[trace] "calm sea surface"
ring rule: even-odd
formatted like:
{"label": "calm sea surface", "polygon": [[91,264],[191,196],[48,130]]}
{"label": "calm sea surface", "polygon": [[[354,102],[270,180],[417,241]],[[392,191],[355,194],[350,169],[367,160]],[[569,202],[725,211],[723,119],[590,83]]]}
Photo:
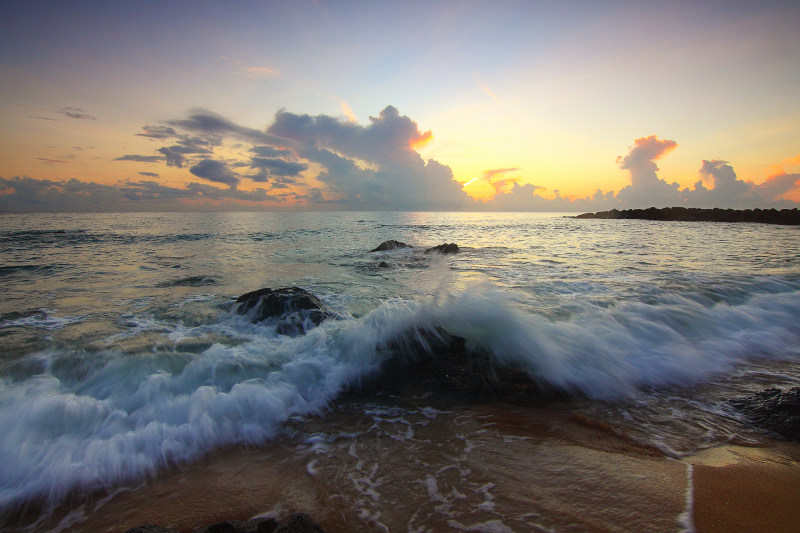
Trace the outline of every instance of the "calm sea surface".
{"label": "calm sea surface", "polygon": [[[578,527],[566,503],[530,504],[531,513],[522,513],[508,497],[523,490],[512,479],[467,464],[505,464],[509,473],[534,453],[483,417],[505,417],[509,424],[532,414],[500,406],[452,406],[426,394],[397,404],[341,399],[340,392],[380,366],[385,341],[409,329],[443,327],[501,363],[522,366],[539,382],[570,392],[576,400],[551,408],[602,422],[625,433],[631,441],[675,458],[728,441],[759,443],[762,436],[747,428],[725,400],[772,386],[798,386],[800,376],[800,228],[765,225],[571,219],[561,214],[341,213],[196,213],[188,214],[0,214],[0,520],[19,520],[18,510],[32,505],[45,515],[86,495],[126,490],[174,468],[187,470],[210,455],[234,448],[261,449],[302,465],[304,477],[323,479],[364,530],[446,528],[496,531]],[[337,316],[299,337],[279,335],[272,324],[254,324],[230,311],[236,296],[259,288],[295,285],[315,293]],[[548,457],[547,438],[527,436],[524,445],[535,446],[539,472],[561,472],[564,487],[587,487],[596,476],[591,458]],[[454,241],[462,250],[452,255],[424,254],[423,248]],[[367,253],[387,239],[398,239],[416,248]],[[392,491],[414,492],[420,498],[406,510]],[[679,510],[663,520],[680,529]],[[70,514],[76,525],[89,509]],[[504,459],[489,454],[505,449]]]}

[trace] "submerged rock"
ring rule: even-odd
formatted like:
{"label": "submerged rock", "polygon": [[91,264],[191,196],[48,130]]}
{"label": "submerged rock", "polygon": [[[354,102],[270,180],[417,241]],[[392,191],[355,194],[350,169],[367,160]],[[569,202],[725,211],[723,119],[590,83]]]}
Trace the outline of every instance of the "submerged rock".
{"label": "submerged rock", "polygon": [[426,254],[434,252],[445,254],[455,253],[459,252],[459,246],[454,243],[445,243],[440,245],[428,248],[425,251]]}
{"label": "submerged rock", "polygon": [[800,387],[796,387],[786,390],[775,388],[767,389],[749,396],[730,400],[731,404],[746,415],[750,422],[759,427],[768,430],[785,439],[800,442]]}
{"label": "submerged rock", "polygon": [[520,368],[495,364],[487,353],[466,350],[464,338],[451,335],[442,328],[428,329],[416,328],[388,344],[380,350],[390,353],[375,373],[350,389],[350,393],[374,394],[378,393],[399,394],[410,392],[415,394],[429,392],[442,393],[470,400],[499,401],[522,404],[538,403],[559,395],[555,390],[545,390],[524,370]]}
{"label": "submerged rock", "polygon": [[282,334],[292,336],[303,333],[319,324],[329,316],[328,308],[313,294],[299,287],[289,287],[276,289],[265,288],[243,294],[236,301],[232,309],[236,313],[247,316],[254,322],[261,322],[267,320],[275,320],[277,331]]}
{"label": "submerged rock", "polygon": [[411,246],[405,243],[395,240],[387,240],[382,243],[377,247],[370,251],[370,253],[375,252],[392,250],[406,248],[411,248]]}

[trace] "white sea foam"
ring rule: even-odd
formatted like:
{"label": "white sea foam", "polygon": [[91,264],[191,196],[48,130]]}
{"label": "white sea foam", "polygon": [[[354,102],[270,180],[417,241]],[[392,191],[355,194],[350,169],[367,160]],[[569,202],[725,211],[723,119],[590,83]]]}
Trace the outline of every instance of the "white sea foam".
{"label": "white sea foam", "polygon": [[[290,417],[322,414],[343,389],[375,371],[387,354],[383,348],[415,328],[445,327],[449,333],[466,337],[469,347],[490,352],[498,364],[517,364],[543,383],[597,398],[617,398],[636,393],[637,388],[692,384],[729,369],[738,362],[754,357],[797,357],[800,352],[800,333],[796,326],[800,311],[800,292],[794,287],[762,290],[738,303],[706,302],[673,293],[650,303],[632,301],[610,306],[574,305],[570,317],[555,319],[525,311],[510,294],[480,285],[422,302],[390,300],[359,319],[327,321],[303,336],[289,338],[233,317],[225,317],[218,326],[220,331],[236,331],[244,341],[234,345],[215,344],[197,356],[170,354],[65,353],[54,349],[29,356],[46,361],[45,372],[6,382],[0,389],[0,426],[4,433],[0,445],[0,510],[9,510],[27,500],[40,500],[48,506],[62,501],[70,491],[103,489],[146,477],[167,466],[194,460],[216,448],[234,444],[260,444],[276,436]],[[396,438],[413,439],[413,429],[397,413],[379,413],[406,427]],[[434,479],[425,481],[432,497],[437,493]],[[316,472],[312,461],[308,473]]]}

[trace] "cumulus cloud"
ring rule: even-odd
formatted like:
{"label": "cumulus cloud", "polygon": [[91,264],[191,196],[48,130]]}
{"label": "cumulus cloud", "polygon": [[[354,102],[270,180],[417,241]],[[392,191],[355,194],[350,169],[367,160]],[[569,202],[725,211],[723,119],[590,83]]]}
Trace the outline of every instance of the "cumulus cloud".
{"label": "cumulus cloud", "polygon": [[430,138],[431,132],[421,132],[415,122],[406,116],[401,116],[395,107],[387,106],[365,126],[325,115],[309,116],[280,111],[266,132],[278,137],[296,142],[296,151],[300,157],[319,164],[326,169],[316,177],[330,188],[322,195],[327,200],[336,199],[354,207],[394,209],[455,209],[473,202],[454,179],[450,168],[434,160],[424,161],[414,148],[415,144]]}
{"label": "cumulus cloud", "polygon": [[617,158],[620,168],[629,171],[632,184],[624,188],[617,194],[617,198],[622,205],[630,205],[630,207],[639,207],[647,203],[668,206],[681,204],[677,183],[670,184],[658,178],[656,173],[659,169],[655,161],[676,148],[677,142],[670,140],[662,140],[654,135],[637,139],[634,146],[626,156],[621,156]]}
{"label": "cumulus cloud", "polygon": [[[187,169],[188,174],[230,187],[226,199],[238,193],[255,202],[262,194],[240,192],[238,187],[245,180],[270,184],[269,189],[288,202],[302,202],[305,208],[320,208],[406,210],[522,210],[579,211],[657,206],[764,207],[797,205],[780,198],[797,187],[797,175],[777,172],[760,185],[738,179],[730,163],[719,160],[703,161],[695,187],[680,189],[679,184],[659,178],[657,162],[678,147],[677,142],[652,135],[636,139],[627,154],[616,159],[620,169],[628,173],[631,183],[617,192],[599,190],[583,198],[563,198],[557,189],[549,193],[544,187],[522,181],[521,169],[511,166],[487,170],[479,178],[495,190],[493,199],[477,201],[468,196],[448,166],[432,159],[424,161],[417,149],[432,137],[432,131],[421,131],[417,123],[394,107],[387,106],[364,124],[355,123],[354,117],[297,114],[282,110],[277,112],[272,123],[262,130],[241,125],[210,111],[195,108],[186,118],[169,120],[162,125],[145,125],[137,135],[163,142],[156,155],[124,155],[116,159],[149,163],[162,162],[169,166]],[[202,192],[198,183],[193,190]]]}

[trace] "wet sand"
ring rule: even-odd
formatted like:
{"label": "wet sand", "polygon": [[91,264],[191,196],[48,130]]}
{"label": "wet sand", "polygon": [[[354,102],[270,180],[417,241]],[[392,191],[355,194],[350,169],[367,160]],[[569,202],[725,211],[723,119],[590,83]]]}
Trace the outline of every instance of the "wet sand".
{"label": "wet sand", "polygon": [[765,448],[749,448],[734,446],[727,446],[707,451],[686,459],[693,467],[694,489],[694,523],[698,532],[750,532],[797,533],[800,529],[800,445],[776,442]]}
{"label": "wet sand", "polygon": [[[265,514],[281,519],[298,510],[309,514],[330,533],[350,531],[616,531],[797,531],[800,520],[800,446],[780,442],[761,448],[723,446],[677,461],[650,447],[641,445],[609,425],[563,409],[538,409],[491,405],[468,406],[444,412],[357,405],[338,409],[324,418],[301,422],[304,438],[291,437],[261,449],[221,451],[192,466],[166,473],[136,489],[120,491],[100,506],[86,502],[40,528],[76,531],[123,531],[135,525],[157,524],[187,531],[225,519],[244,520]],[[349,434],[334,437],[346,427]]]}

